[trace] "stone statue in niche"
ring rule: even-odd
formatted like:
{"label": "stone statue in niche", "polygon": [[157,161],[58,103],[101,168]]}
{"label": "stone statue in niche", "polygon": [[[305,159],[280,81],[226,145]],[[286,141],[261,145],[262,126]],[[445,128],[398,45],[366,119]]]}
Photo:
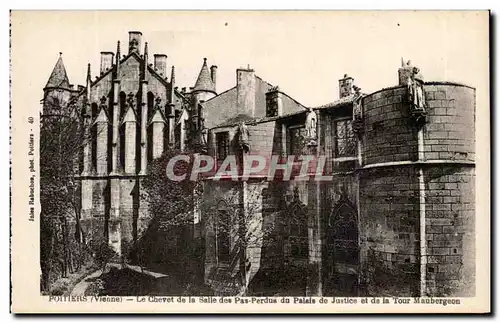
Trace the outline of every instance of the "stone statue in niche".
{"label": "stone statue in niche", "polygon": [[317,116],[313,109],[309,106],[308,111],[305,123],[305,134],[306,138],[305,139],[309,141],[308,145],[315,145],[317,144],[316,139],[317,141]]}
{"label": "stone statue in niche", "polygon": [[361,88],[357,87],[359,86],[354,86],[355,96],[354,94],[353,105],[353,130],[358,136],[362,134],[364,126],[363,116],[362,109],[362,99],[363,97],[361,93]]}
{"label": "stone statue in niche", "polygon": [[161,110],[161,99],[158,95],[155,99],[155,102],[154,111],[159,110]]}
{"label": "stone statue in niche", "polygon": [[410,114],[413,122],[418,126],[422,126],[426,121],[426,109],[423,88],[423,81],[420,79],[419,74],[420,71],[418,67],[414,67],[408,78],[407,86],[408,92],[408,100],[410,104]]}
{"label": "stone statue in niche", "polygon": [[130,52],[135,51],[139,50],[138,49],[139,44],[137,40],[135,39],[133,39],[129,42],[129,46]]}
{"label": "stone statue in niche", "polygon": [[243,152],[247,153],[250,149],[249,135],[249,131],[247,125],[243,122],[241,122],[238,127],[238,133],[237,131],[238,137],[238,144],[240,148]]}
{"label": "stone statue in niche", "polygon": [[100,100],[99,110],[100,108],[100,110],[104,109],[104,111],[107,107],[107,103],[106,105],[107,98],[104,96],[102,96]]}
{"label": "stone statue in niche", "polygon": [[129,107],[130,108],[134,108],[134,102],[135,104],[134,98],[134,94],[131,92],[130,92],[127,97],[127,103]]}

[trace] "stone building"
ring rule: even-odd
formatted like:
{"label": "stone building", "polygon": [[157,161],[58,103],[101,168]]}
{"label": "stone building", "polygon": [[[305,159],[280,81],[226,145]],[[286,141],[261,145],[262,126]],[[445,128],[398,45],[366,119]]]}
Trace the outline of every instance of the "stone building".
{"label": "stone building", "polygon": [[[60,106],[76,105],[84,117],[86,128],[93,139],[83,149],[79,178],[81,182],[81,221],[88,231],[104,234],[118,253],[125,242],[135,241],[149,222],[148,206],[141,197],[141,179],[147,175],[147,164],[171,147],[183,148],[190,145],[215,158],[218,168],[228,156],[237,156],[239,176],[235,182],[206,177],[199,217],[204,241],[204,281],[220,294],[301,295],[399,295],[473,295],[475,275],[475,186],[475,88],[448,82],[424,82],[417,68],[404,62],[399,70],[399,85],[363,94],[348,74],[339,80],[339,99],[315,108],[304,106],[276,87],[261,79],[251,67],[236,69],[236,86],[218,94],[216,87],[217,66],[208,67],[205,59],[195,84],[190,89],[176,87],[174,66],[167,72],[167,56],[163,54],[150,55],[140,32],[132,31],[129,35],[128,54],[122,55],[119,41],[115,52],[101,52],[100,73],[92,79],[89,65],[85,87],[71,85],[60,57],[44,90],[44,115]],[[268,178],[267,168],[245,179],[243,165],[254,155],[263,156],[268,161],[282,164],[280,176],[295,175],[305,162],[299,156],[314,156],[323,163],[307,168],[310,177]],[[318,168],[324,178],[315,181]]]}
{"label": "stone building", "polygon": [[58,60],[45,87],[42,114],[47,115],[55,111],[67,110],[72,106],[82,113],[89,139],[83,149],[79,175],[81,186],[81,223],[87,233],[104,235],[119,254],[122,250],[122,242],[136,241],[150,220],[147,203],[141,195],[141,180],[146,174],[148,163],[161,155],[169,147],[184,148],[186,144],[203,143],[203,135],[193,138],[186,135],[197,123],[191,124],[190,120],[196,120],[198,112],[192,108],[216,95],[216,65],[209,68],[205,58],[194,87],[177,89],[175,79],[175,66],[167,71],[167,54],[149,54],[147,41],[143,44],[141,31],[130,31],[128,47],[124,53],[119,41],[115,52],[101,51],[99,72],[93,79],[89,63],[85,87],[70,84],[61,56]]}
{"label": "stone building", "polygon": [[[311,109],[289,109],[290,98],[276,87],[267,89],[266,101],[241,100],[233,94],[229,100],[219,96],[203,104],[224,111],[224,119],[210,126],[209,134],[209,153],[219,161],[232,154],[240,157],[239,169],[252,164],[246,161],[253,155],[264,156],[268,162],[275,156],[288,161],[284,171],[294,172],[300,168],[300,155],[323,157],[325,162],[307,168],[309,176],[288,181],[281,178],[267,178],[268,170],[232,181],[217,180],[213,177],[206,179],[204,223],[206,248],[205,267],[205,281],[221,293],[233,294],[240,292],[258,295],[371,295],[414,296],[473,295],[475,274],[474,168],[475,148],[475,89],[465,85],[447,82],[424,82],[417,68],[405,62],[399,70],[399,84],[365,95],[354,83],[354,79],[347,75],[339,79],[339,100]],[[311,175],[319,174],[324,177],[319,180]],[[237,89],[242,85],[239,74]],[[224,230],[229,222],[231,230]]]}

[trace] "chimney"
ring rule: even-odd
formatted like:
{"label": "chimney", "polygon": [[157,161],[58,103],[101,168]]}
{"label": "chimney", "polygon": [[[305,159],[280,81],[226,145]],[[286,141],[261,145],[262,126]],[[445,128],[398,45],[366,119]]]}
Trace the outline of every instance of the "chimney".
{"label": "chimney", "polygon": [[350,95],[353,94],[353,85],[354,79],[346,74],[345,73],[343,78],[339,80],[339,98],[342,98]]}
{"label": "chimney", "polygon": [[133,52],[140,54],[141,43],[142,33],[138,31],[129,31],[129,54]]}
{"label": "chimney", "polygon": [[167,76],[167,55],[163,54],[154,54],[154,69],[158,74],[164,78]]}
{"label": "chimney", "polygon": [[237,75],[237,114],[244,114],[251,117],[254,117],[255,109],[255,99],[256,83],[254,70],[249,67],[245,69],[243,68],[237,69],[236,73]]}
{"label": "chimney", "polygon": [[101,76],[103,74],[112,68],[113,63],[114,53],[112,52],[101,52],[100,66],[100,72]]}
{"label": "chimney", "polygon": [[216,65],[212,65],[210,68],[211,74],[211,79],[214,85],[215,88],[216,86],[216,81],[217,67]]}
{"label": "chimney", "polygon": [[283,113],[283,109],[282,94],[280,91],[278,86],[277,86],[270,88],[268,92],[266,94],[266,117],[270,117],[281,116]]}

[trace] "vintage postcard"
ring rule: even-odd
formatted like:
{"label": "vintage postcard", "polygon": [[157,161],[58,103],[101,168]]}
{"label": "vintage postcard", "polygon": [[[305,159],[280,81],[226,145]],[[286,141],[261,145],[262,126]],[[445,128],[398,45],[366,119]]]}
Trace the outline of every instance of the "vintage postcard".
{"label": "vintage postcard", "polygon": [[11,11],[12,226],[11,259],[12,312],[23,313],[490,313],[490,192],[489,11]]}

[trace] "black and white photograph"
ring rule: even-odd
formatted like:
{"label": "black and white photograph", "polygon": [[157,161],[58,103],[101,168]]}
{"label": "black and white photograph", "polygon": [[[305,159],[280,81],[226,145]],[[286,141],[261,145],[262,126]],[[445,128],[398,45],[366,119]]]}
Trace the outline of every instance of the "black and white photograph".
{"label": "black and white photograph", "polygon": [[13,182],[19,181],[19,195],[12,210],[12,249],[30,250],[20,258],[12,254],[13,265],[31,273],[22,277],[12,271],[13,301],[21,311],[31,311],[29,304],[19,304],[25,295],[40,299],[34,308],[65,312],[68,304],[83,311],[115,312],[111,305],[127,311],[144,306],[158,306],[160,311],[189,311],[189,307],[227,306],[221,311],[246,312],[242,305],[252,306],[250,312],[279,312],[279,305],[308,312],[353,311],[428,311],[467,311],[466,302],[477,300],[476,310],[489,311],[489,111],[489,11],[11,11],[12,120],[13,129],[12,156],[20,162],[11,164]]}

